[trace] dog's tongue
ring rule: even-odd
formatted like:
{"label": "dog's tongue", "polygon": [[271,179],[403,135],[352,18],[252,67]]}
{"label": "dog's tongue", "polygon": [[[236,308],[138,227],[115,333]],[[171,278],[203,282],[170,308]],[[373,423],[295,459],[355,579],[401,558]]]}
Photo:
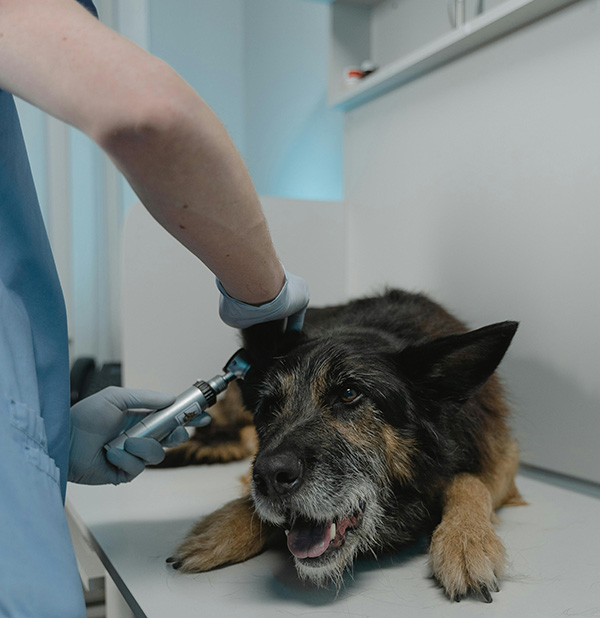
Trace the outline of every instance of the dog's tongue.
{"label": "dog's tongue", "polygon": [[319,556],[325,552],[331,542],[330,533],[331,524],[320,526],[311,525],[308,522],[296,521],[290,531],[287,537],[287,544],[290,551],[293,555],[299,558],[314,558]]}

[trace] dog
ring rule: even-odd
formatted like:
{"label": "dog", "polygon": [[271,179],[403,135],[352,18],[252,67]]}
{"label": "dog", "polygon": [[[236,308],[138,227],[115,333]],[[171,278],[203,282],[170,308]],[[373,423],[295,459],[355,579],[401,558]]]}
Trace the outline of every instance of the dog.
{"label": "dog", "polygon": [[[246,494],[197,522],[169,562],[183,572],[200,572],[249,559],[263,550],[271,533],[285,534],[299,576],[319,586],[342,585],[344,574],[358,555],[400,549],[428,534],[431,571],[451,600],[458,601],[470,593],[489,603],[505,568],[505,548],[494,530],[495,510],[501,506],[524,504],[514,482],[518,464],[518,449],[507,424],[509,412],[496,371],[517,329],[517,322],[507,321],[472,330],[427,296],[390,289],[379,296],[356,300],[341,306],[308,310],[302,334],[283,333],[279,324],[258,325],[242,333],[253,368],[238,391],[228,392],[224,407],[250,410],[256,433],[248,431],[248,411],[239,429],[248,433],[240,453],[256,451]],[[192,461],[201,448],[193,442],[173,450],[171,462]]]}

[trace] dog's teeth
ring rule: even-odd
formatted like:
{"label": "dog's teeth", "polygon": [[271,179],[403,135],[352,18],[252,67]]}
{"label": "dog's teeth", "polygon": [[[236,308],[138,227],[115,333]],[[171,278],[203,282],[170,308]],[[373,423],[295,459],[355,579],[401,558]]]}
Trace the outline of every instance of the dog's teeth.
{"label": "dog's teeth", "polygon": [[285,531],[285,535],[288,536],[290,532],[290,530],[286,529]]}
{"label": "dog's teeth", "polygon": [[336,525],[333,521],[330,527],[330,539],[334,539],[336,535]]}

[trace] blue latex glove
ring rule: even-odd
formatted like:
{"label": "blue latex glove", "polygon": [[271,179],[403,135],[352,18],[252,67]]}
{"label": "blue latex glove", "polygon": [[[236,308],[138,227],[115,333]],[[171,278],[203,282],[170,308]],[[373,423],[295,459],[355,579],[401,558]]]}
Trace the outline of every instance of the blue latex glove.
{"label": "blue latex glove", "polygon": [[[172,447],[182,443],[188,439],[188,434],[184,427],[178,427],[160,443],[153,438],[128,438],[125,443],[125,450],[113,449],[107,452],[103,449],[105,444],[137,423],[142,417],[140,412],[133,413],[129,410],[145,410],[152,411],[163,408],[173,403],[175,399],[172,395],[146,390],[138,390],[116,387],[109,387],[75,404],[71,409],[71,425],[70,438],[69,481],[85,484],[117,484],[130,481],[142,472],[147,464],[158,464],[165,458],[163,447]],[[207,414],[196,419],[195,426],[207,425],[211,420]]]}
{"label": "blue latex glove", "polygon": [[283,288],[275,299],[267,303],[257,306],[248,304],[233,298],[228,294],[217,278],[217,286],[221,294],[219,310],[221,319],[230,326],[241,329],[250,327],[256,324],[287,318],[286,331],[300,331],[303,325],[305,313],[310,298],[307,284],[303,279],[288,272],[284,269],[286,278]]}

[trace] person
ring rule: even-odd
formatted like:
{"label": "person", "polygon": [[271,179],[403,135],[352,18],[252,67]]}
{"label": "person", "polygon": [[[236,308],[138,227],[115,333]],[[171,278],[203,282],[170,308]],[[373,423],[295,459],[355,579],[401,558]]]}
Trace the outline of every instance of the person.
{"label": "person", "polygon": [[[0,0],[0,542],[0,615],[24,618],[85,616],[83,597],[64,513],[66,480],[88,483],[117,483],[133,479],[148,464],[162,460],[164,446],[151,439],[128,439],[125,451],[104,453],[103,445],[132,423],[128,408],[158,409],[174,400],[163,393],[111,388],[82,401],[69,412],[68,349],[64,301],[36,197],[13,98],[14,94],[86,133],[110,156],[152,215],[216,275],[220,292],[220,315],[226,323],[239,328],[274,319],[287,318],[289,328],[300,328],[309,295],[304,280],[287,273],[277,258],[257,195],[243,161],[220,122],[199,95],[170,67],[98,22],[90,0]],[[167,438],[166,444],[175,444],[185,438],[182,427]]]}

